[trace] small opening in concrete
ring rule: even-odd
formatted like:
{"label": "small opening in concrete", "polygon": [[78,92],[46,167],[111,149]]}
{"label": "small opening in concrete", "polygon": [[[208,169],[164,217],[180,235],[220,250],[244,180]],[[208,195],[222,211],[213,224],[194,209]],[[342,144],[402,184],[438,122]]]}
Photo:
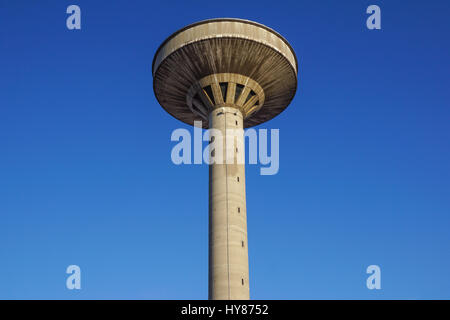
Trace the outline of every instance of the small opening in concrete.
{"label": "small opening in concrete", "polygon": [[238,121],[236,119],[235,123],[236,127],[238,125]]}
{"label": "small opening in concrete", "polygon": [[238,176],[237,178],[237,182],[241,181],[240,180]]}
{"label": "small opening in concrete", "polygon": [[238,207],[238,213],[240,213],[240,207]]}
{"label": "small opening in concrete", "polygon": [[242,247],[244,247],[244,241],[242,241]]}
{"label": "small opening in concrete", "polygon": [[228,83],[226,82],[222,82],[218,84],[220,85],[218,86],[220,86],[223,98],[223,101],[226,101],[227,91],[228,87]]}
{"label": "small opening in concrete", "polygon": [[244,104],[248,102],[250,99],[251,98],[257,94],[252,90],[251,90],[246,99],[244,103]]}
{"label": "small opening in concrete", "polygon": [[244,279],[242,277],[241,282],[243,286],[244,284]]}
{"label": "small opening in concrete", "polygon": [[235,101],[236,103],[239,98],[244,88],[244,85],[238,84],[236,84],[235,97]]}
{"label": "small opening in concrete", "polygon": [[211,86],[209,85],[204,88],[204,91],[211,101],[214,106],[216,104],[212,90]]}

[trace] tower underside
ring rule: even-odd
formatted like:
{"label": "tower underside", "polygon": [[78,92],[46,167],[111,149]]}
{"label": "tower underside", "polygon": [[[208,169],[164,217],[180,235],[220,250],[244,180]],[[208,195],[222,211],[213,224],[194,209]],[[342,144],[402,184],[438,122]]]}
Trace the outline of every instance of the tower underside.
{"label": "tower underside", "polygon": [[186,95],[197,82],[213,75],[232,74],[248,78],[257,83],[259,87],[263,89],[265,94],[264,105],[260,101],[258,109],[249,116],[244,113],[244,129],[267,121],[276,116],[284,110],[295,95],[297,84],[297,62],[293,50],[284,38],[274,31],[262,25],[249,21],[237,19],[213,19],[194,24],[182,29],[175,33],[164,42],[158,50],[153,61],[154,91],[157,99],[167,112],[176,118],[188,124],[193,125],[194,121],[203,120],[204,128],[208,128],[207,121],[197,113],[193,112],[186,102]]}

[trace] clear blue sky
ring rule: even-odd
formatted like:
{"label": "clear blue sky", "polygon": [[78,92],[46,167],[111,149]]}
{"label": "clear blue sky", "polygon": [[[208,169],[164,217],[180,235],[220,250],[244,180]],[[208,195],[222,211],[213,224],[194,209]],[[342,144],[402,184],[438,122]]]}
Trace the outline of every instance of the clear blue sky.
{"label": "clear blue sky", "polygon": [[[280,128],[280,172],[273,176],[259,176],[259,166],[247,166],[247,197],[251,295],[255,299],[411,299],[450,298],[450,151],[449,28],[450,4],[446,1],[102,1],[48,1],[2,0],[0,6],[0,298],[77,299],[207,299],[208,175],[207,165],[175,166],[170,159],[172,130],[187,127],[161,109],[152,92],[151,61],[158,46],[169,34],[194,21],[217,17],[238,17],[257,21],[278,30],[293,45],[299,60],[299,85],[297,95],[286,111],[260,128]],[[73,32],[66,28],[66,7],[72,3],[82,7],[82,30]],[[65,286],[67,265],[78,264],[82,271],[82,289],[70,291]],[[366,268],[373,263],[382,267],[381,291],[366,289]],[[365,27],[367,5],[381,6],[382,30],[370,31]]]}

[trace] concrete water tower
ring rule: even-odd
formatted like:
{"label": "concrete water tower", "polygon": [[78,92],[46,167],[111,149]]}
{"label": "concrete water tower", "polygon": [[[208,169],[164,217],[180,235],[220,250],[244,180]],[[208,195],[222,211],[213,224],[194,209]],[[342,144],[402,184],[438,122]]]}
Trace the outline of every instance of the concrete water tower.
{"label": "concrete water tower", "polygon": [[[195,121],[202,121],[204,128],[214,128],[223,132],[223,155],[233,148],[234,158],[242,157],[245,150],[243,131],[235,142],[227,145],[226,130],[248,128],[272,119],[286,108],[294,97],[297,86],[297,59],[291,46],[280,34],[262,24],[242,19],[221,18],[197,22],[177,31],[165,40],[156,52],[152,66],[154,92],[159,103],[169,114],[185,123],[193,125]],[[211,164],[209,169],[209,299],[249,299],[249,284],[246,199],[245,192],[245,164],[234,163]],[[253,213],[253,217],[257,217],[257,213]]]}

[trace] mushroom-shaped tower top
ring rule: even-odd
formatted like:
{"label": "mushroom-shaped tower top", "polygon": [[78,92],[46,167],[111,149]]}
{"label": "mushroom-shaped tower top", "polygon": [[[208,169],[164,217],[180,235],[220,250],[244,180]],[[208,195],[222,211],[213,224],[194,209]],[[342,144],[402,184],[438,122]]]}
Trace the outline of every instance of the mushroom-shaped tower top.
{"label": "mushroom-shaped tower top", "polygon": [[155,54],[152,67],[154,82],[154,92],[159,102],[167,112],[176,118],[192,126],[195,120],[203,120],[203,127],[208,128],[208,114],[216,108],[227,106],[237,108],[241,111],[244,119],[244,127],[251,127],[272,119],[286,108],[294,97],[297,86],[297,61],[294,51],[287,41],[275,31],[261,24],[247,20],[227,18],[205,20],[192,24],[176,32],[164,41]]}

